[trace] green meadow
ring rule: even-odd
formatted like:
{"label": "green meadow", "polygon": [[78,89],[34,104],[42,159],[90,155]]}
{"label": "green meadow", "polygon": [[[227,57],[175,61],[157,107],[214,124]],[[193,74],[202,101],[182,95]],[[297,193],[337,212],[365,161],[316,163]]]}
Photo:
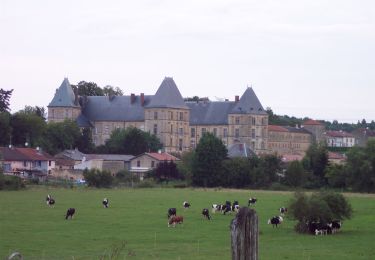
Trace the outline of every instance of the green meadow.
{"label": "green meadow", "polygon": [[[37,187],[21,191],[0,191],[0,260],[15,251],[21,252],[25,259],[111,259],[111,255],[119,259],[231,259],[229,225],[235,214],[230,215],[212,214],[212,221],[204,220],[201,215],[202,208],[211,208],[212,203],[223,203],[227,200],[238,200],[241,205],[246,205],[249,197],[255,197],[259,200],[254,207],[259,217],[259,259],[375,259],[375,195],[361,194],[346,194],[354,210],[353,218],[344,222],[341,231],[337,234],[326,236],[298,235],[293,228],[295,222],[287,218],[279,229],[267,224],[268,218],[278,214],[278,208],[285,206],[294,193],[288,192],[237,190],[203,189],[187,188],[183,189],[161,188],[139,189],[91,189],[85,188],[63,189],[43,187]],[[184,215],[184,224],[168,228],[166,215],[168,207],[176,207],[178,215]],[[73,220],[65,220],[65,213],[70,206],[77,210]],[[46,194],[51,194],[56,200],[55,207],[48,207],[45,202]],[[104,197],[109,198],[110,206],[107,210],[100,203]],[[192,205],[190,209],[184,210],[181,203],[185,200],[189,201]]]}

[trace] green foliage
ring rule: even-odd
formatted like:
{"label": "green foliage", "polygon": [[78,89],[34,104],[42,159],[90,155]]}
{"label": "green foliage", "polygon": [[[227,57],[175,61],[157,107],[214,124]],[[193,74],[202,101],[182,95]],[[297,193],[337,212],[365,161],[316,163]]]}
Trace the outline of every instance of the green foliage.
{"label": "green foliage", "polygon": [[9,112],[10,110],[10,105],[9,100],[11,97],[13,90],[5,90],[1,88],[0,91],[0,113],[3,112]]}
{"label": "green foliage", "polygon": [[82,135],[77,123],[71,120],[66,119],[62,122],[51,122],[47,124],[46,131],[44,137],[40,142],[40,144],[44,150],[53,155],[57,153],[66,149],[73,149],[77,146],[78,142]]}
{"label": "green foliage", "polygon": [[0,112],[0,146],[5,146],[9,145],[10,140],[11,128],[10,122],[11,114],[8,112]]}
{"label": "green foliage", "polygon": [[349,180],[347,172],[347,169],[344,165],[340,165],[335,164],[331,165],[327,168],[326,177],[328,181],[329,186],[335,188],[341,188],[345,189],[348,188],[348,180]]}
{"label": "green foliage", "polygon": [[77,95],[84,96],[104,96],[103,88],[102,90],[96,83],[92,82],[81,81],[76,85],[78,86],[72,85],[73,90],[79,94]]}
{"label": "green foliage", "polygon": [[369,140],[365,148],[354,148],[350,150],[347,154],[347,161],[346,170],[349,177],[349,182],[354,190],[356,191],[375,192],[375,140]]}
{"label": "green foliage", "polygon": [[46,123],[43,117],[40,116],[35,113],[27,113],[22,111],[16,113],[11,116],[12,136],[12,144],[18,146],[23,146],[26,142],[33,147],[37,145],[43,137],[44,132],[46,129]]}
{"label": "green foliage", "polygon": [[172,161],[161,161],[154,170],[154,178],[155,178],[160,182],[164,182],[164,181],[168,184],[169,181],[175,179],[181,179],[181,176],[177,168],[176,164]]}
{"label": "green foliage", "polygon": [[286,185],[294,187],[299,187],[303,185],[306,179],[306,175],[303,167],[301,162],[299,161],[294,161],[289,164],[285,173],[285,177],[284,181]]}
{"label": "green foliage", "polygon": [[200,186],[209,187],[216,186],[220,181],[220,176],[222,176],[222,172],[223,170],[221,166],[222,161],[226,158],[227,154],[227,150],[225,146],[220,139],[210,133],[205,133],[201,138],[196,148],[192,164],[192,181],[193,185]]}
{"label": "green foliage", "polygon": [[26,187],[22,181],[22,179],[16,176],[14,176],[4,175],[2,172],[2,168],[1,166],[0,179],[0,190],[18,190],[24,188]]}
{"label": "green foliage", "polygon": [[288,206],[288,213],[291,218],[297,220],[298,222],[294,228],[299,232],[308,232],[307,228],[306,223],[310,222],[314,222],[327,223],[337,220],[350,219],[352,215],[352,210],[351,206],[346,198],[342,194],[331,192],[325,192],[313,193],[310,197],[303,193],[296,192],[294,198],[292,198]]}
{"label": "green foliage", "polygon": [[123,96],[123,92],[119,87],[115,87],[108,85],[103,88],[103,94],[106,96]]}
{"label": "green foliage", "polygon": [[150,134],[139,129],[134,127],[129,127],[125,129],[115,129],[111,134],[110,138],[106,142],[104,150],[109,153],[120,154],[128,154],[137,155],[141,154],[145,152],[155,152],[163,147],[162,146],[158,138],[154,135],[150,135]]}
{"label": "green foliage", "polygon": [[45,108],[43,107],[36,106],[34,107],[26,105],[24,109],[17,112],[17,113],[21,114],[36,115],[40,117],[44,120],[46,119],[46,115]]}
{"label": "green foliage", "polygon": [[326,168],[328,165],[328,152],[326,147],[324,143],[319,144],[313,143],[307,150],[302,162],[305,170],[311,173],[313,177],[309,179],[313,182],[313,183],[316,188],[320,187],[326,184],[325,172]]}
{"label": "green foliage", "polygon": [[80,136],[76,142],[76,146],[78,149],[80,151],[87,154],[92,153],[94,150],[95,152],[95,146],[93,142],[92,136],[92,132],[91,128],[83,128]]}
{"label": "green foliage", "polygon": [[92,187],[101,188],[110,187],[112,184],[114,179],[110,172],[105,171],[101,171],[97,169],[90,169],[92,170],[85,169],[83,173],[84,179],[85,179],[88,186]]}
{"label": "green foliage", "polygon": [[250,172],[250,161],[246,158],[234,158],[229,160],[224,160],[222,164],[223,166],[222,177],[218,180],[220,181],[219,185],[225,187],[243,188],[254,182],[254,176]]}
{"label": "green foliage", "polygon": [[184,180],[185,179],[189,185],[190,184],[192,183],[192,166],[194,155],[194,151],[190,151],[182,153],[181,157],[181,161],[178,161],[177,164],[177,168]]}
{"label": "green foliage", "polygon": [[256,169],[255,170],[255,187],[267,187],[273,183],[275,180],[276,182],[277,177],[276,173],[280,171],[281,167],[281,158],[276,155],[272,154],[270,155],[265,155],[259,158]]}

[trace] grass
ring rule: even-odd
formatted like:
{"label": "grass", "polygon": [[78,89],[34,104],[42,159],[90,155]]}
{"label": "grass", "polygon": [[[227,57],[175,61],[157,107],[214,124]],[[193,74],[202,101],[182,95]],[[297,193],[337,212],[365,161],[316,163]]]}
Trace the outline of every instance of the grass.
{"label": "grass", "polygon": [[[210,208],[212,203],[223,203],[227,200],[238,200],[241,205],[247,205],[247,200],[251,195],[259,200],[255,206],[259,219],[259,259],[375,259],[375,250],[373,246],[375,238],[375,195],[346,194],[354,209],[354,216],[351,220],[345,221],[341,233],[329,236],[316,236],[296,234],[293,229],[294,222],[287,218],[279,229],[266,224],[268,218],[278,214],[278,207],[286,206],[293,193],[286,192],[262,191],[183,189],[88,189],[84,188],[72,189],[43,188],[39,187],[22,191],[0,191],[0,260],[14,251],[20,251],[26,259],[196,259],[230,259],[230,242],[229,223],[234,216],[214,215],[212,221],[204,220],[201,216],[202,208]],[[168,207],[176,207],[178,215],[184,215],[185,223],[174,228],[168,228],[166,215]],[[68,207],[76,207],[76,214],[72,221],[64,219]],[[46,194],[51,194],[56,200],[55,207],[49,208],[45,202]],[[110,207],[105,210],[100,203],[104,197],[110,198]],[[188,200],[193,206],[185,211],[182,207],[183,200]]]}

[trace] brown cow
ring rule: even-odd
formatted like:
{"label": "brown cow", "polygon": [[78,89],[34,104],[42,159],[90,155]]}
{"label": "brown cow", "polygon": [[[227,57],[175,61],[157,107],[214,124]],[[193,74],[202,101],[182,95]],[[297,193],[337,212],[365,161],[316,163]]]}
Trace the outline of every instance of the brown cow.
{"label": "brown cow", "polygon": [[183,216],[174,216],[174,215],[170,217],[168,221],[168,226],[169,228],[172,224],[173,228],[174,226],[175,228],[176,224],[182,224],[183,222]]}

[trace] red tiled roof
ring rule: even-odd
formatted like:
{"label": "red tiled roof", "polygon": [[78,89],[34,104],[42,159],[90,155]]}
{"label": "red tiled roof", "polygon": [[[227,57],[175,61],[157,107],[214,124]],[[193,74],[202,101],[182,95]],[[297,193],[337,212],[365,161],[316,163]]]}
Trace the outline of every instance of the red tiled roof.
{"label": "red tiled roof", "polygon": [[328,131],[324,134],[327,136],[332,137],[355,137],[350,133],[342,131]]}
{"label": "red tiled roof", "polygon": [[303,124],[304,125],[324,125],[320,122],[315,120],[310,119],[306,120]]}
{"label": "red tiled roof", "polygon": [[331,159],[339,159],[344,160],[345,158],[345,156],[344,155],[340,153],[336,153],[334,152],[328,151],[328,158]]}
{"label": "red tiled roof", "polygon": [[167,153],[145,153],[148,155],[154,158],[159,161],[174,161],[179,160],[178,158],[174,156]]}
{"label": "red tiled roof", "polygon": [[0,147],[0,151],[2,154],[4,160],[12,161],[42,161],[53,160],[53,157],[47,153],[42,151],[39,151],[35,149],[31,148],[25,148],[11,147],[13,148],[5,147]]}
{"label": "red tiled roof", "polygon": [[268,131],[281,132],[288,132],[290,131],[282,126],[274,125],[269,125],[268,127]]}

